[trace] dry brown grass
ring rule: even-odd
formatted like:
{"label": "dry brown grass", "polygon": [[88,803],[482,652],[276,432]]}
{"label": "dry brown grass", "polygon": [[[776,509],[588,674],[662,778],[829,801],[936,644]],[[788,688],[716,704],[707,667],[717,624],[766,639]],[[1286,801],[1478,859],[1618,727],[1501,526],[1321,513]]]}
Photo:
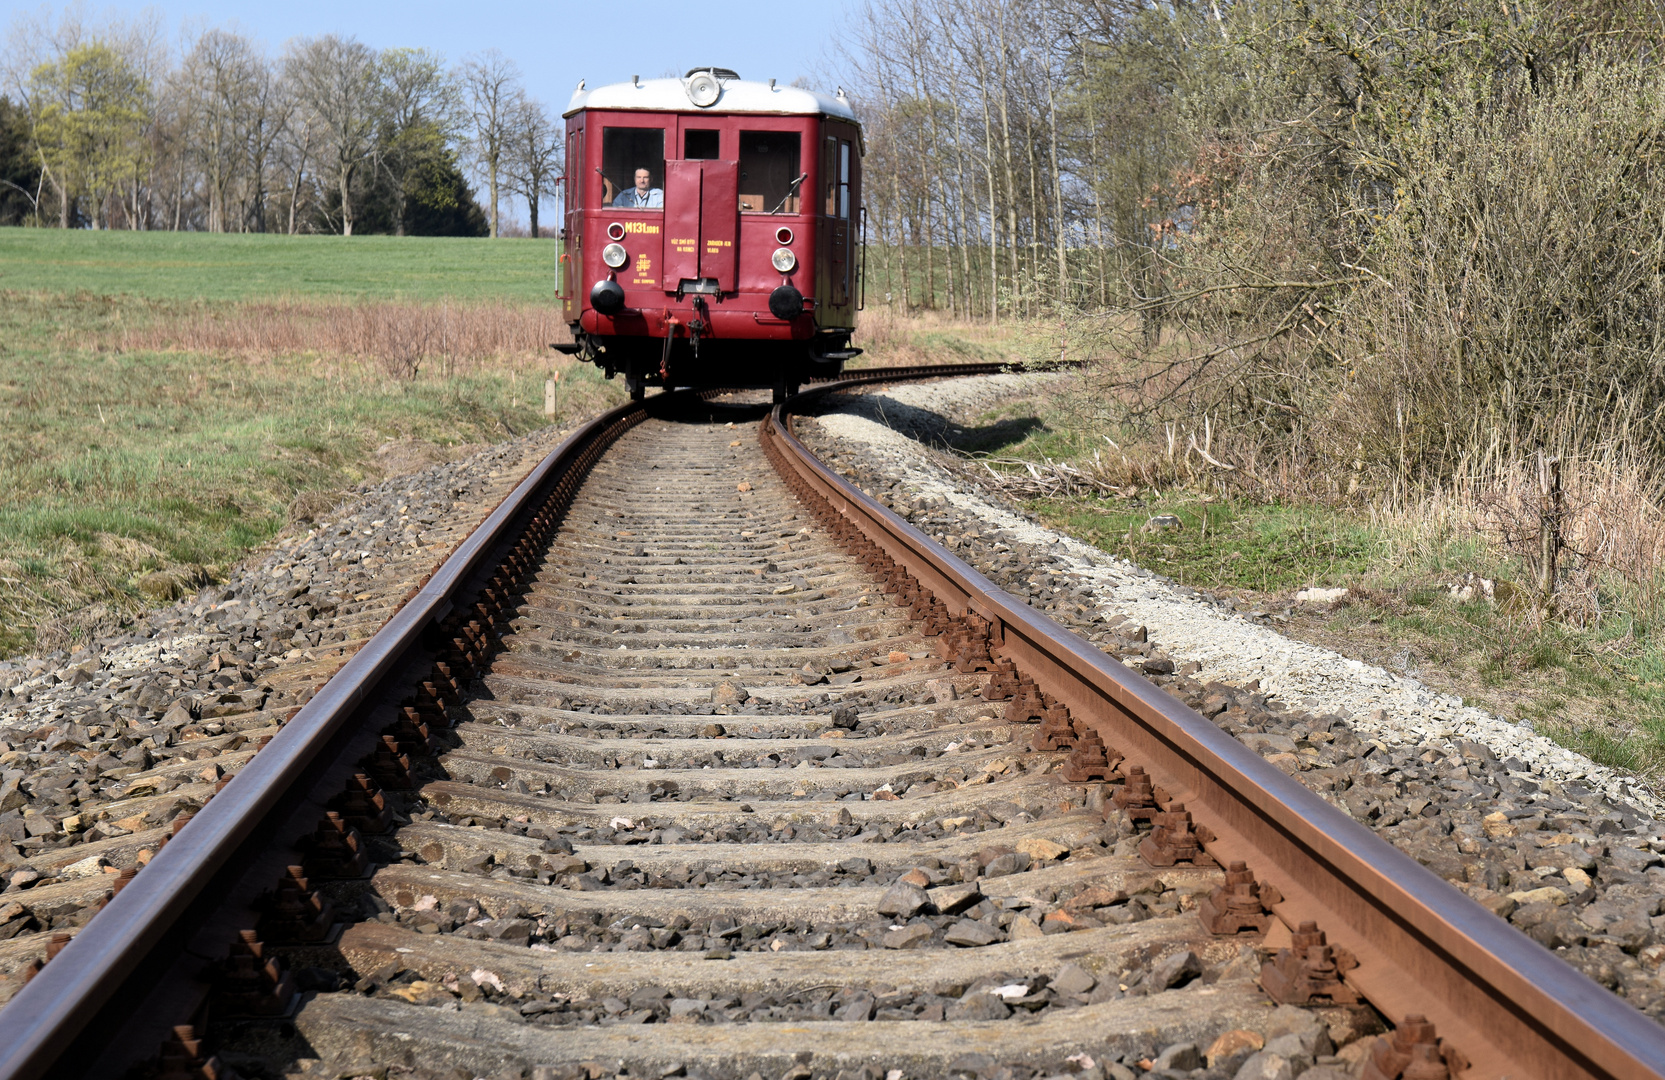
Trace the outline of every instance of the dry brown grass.
{"label": "dry brown grass", "polygon": [[[1617,603],[1636,619],[1651,624],[1665,614],[1665,584],[1659,569],[1665,554],[1665,484],[1632,458],[1567,455],[1561,461],[1562,508],[1559,529],[1562,544],[1556,594],[1548,606],[1557,618],[1574,626],[1594,626]],[[1395,536],[1401,550],[1419,552],[1424,560],[1453,539],[1472,535],[1494,553],[1494,565],[1514,559],[1533,580],[1538,574],[1545,506],[1535,461],[1488,460],[1482,455],[1448,484],[1415,497],[1371,506],[1371,517]],[[1542,601],[1532,580],[1520,582],[1525,607],[1541,615]]]}
{"label": "dry brown grass", "polygon": [[280,300],[161,312],[143,326],[121,329],[110,344],[129,351],[177,351],[262,358],[311,354],[373,362],[389,375],[408,379],[427,369],[452,374],[491,362],[517,358],[551,359],[550,344],[572,340],[558,308],[551,304],[531,305],[439,302]]}
{"label": "dry brown grass", "polygon": [[911,365],[926,366],[977,362],[1030,361],[1059,358],[1050,341],[1050,327],[1010,319],[994,325],[961,319],[936,311],[901,312],[894,308],[877,305],[860,313],[853,343],[865,351],[854,366],[862,367]]}

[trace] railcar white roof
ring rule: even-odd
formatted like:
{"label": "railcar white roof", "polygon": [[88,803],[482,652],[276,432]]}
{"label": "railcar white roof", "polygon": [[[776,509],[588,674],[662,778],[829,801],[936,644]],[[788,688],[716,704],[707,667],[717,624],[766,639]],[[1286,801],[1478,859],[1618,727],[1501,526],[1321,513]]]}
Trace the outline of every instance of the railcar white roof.
{"label": "railcar white roof", "polygon": [[659,78],[610,84],[588,90],[581,81],[562,117],[569,117],[581,110],[590,109],[794,115],[825,115],[855,121],[854,113],[846,98],[793,87],[746,80],[720,78],[721,93],[717,101],[706,109],[696,106],[690,98],[683,79]]}

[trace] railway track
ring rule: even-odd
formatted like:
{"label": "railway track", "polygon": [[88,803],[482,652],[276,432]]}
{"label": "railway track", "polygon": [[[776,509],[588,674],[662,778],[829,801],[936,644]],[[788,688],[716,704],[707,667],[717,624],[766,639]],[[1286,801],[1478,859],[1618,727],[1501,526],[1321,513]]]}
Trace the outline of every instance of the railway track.
{"label": "railway track", "polygon": [[[73,938],[0,1013],[0,1075],[296,1076],[777,1077],[1085,1076],[1231,1075],[1252,1058],[1263,1076],[1297,1064],[1383,1078],[1665,1076],[1661,1029],[1336,811],[1182,704],[1012,598],[827,470],[792,437],[784,412],[728,396],[677,394],[618,409],[578,432],[544,462],[361,651]],[[845,385],[991,371],[991,367],[863,372]]]}

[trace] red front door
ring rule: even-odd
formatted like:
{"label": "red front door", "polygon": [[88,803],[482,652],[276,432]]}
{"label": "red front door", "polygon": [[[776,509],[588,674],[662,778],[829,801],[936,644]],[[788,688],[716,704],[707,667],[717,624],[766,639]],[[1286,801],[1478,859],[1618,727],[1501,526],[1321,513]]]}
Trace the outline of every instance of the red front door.
{"label": "red front door", "polygon": [[738,162],[718,160],[670,160],[666,162],[664,198],[665,225],[662,288],[673,293],[685,281],[713,278],[724,293],[735,290],[736,248],[738,225]]}
{"label": "red front door", "polygon": [[703,166],[703,192],[701,218],[701,276],[716,279],[721,290],[726,293],[735,291],[738,227],[738,162],[731,160],[707,160],[697,163]]}

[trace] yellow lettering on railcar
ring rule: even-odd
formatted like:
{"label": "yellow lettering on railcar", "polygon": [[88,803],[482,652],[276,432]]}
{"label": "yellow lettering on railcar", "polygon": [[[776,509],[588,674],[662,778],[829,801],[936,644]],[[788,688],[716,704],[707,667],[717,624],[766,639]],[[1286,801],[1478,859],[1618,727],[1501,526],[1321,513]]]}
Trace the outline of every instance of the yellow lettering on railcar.
{"label": "yellow lettering on railcar", "polygon": [[732,247],[732,241],[726,240],[707,239],[706,244],[707,248],[712,250],[729,247]]}
{"label": "yellow lettering on railcar", "polygon": [[658,235],[661,231],[659,224],[652,224],[644,222],[631,221],[623,223],[626,234],[643,234]]}

